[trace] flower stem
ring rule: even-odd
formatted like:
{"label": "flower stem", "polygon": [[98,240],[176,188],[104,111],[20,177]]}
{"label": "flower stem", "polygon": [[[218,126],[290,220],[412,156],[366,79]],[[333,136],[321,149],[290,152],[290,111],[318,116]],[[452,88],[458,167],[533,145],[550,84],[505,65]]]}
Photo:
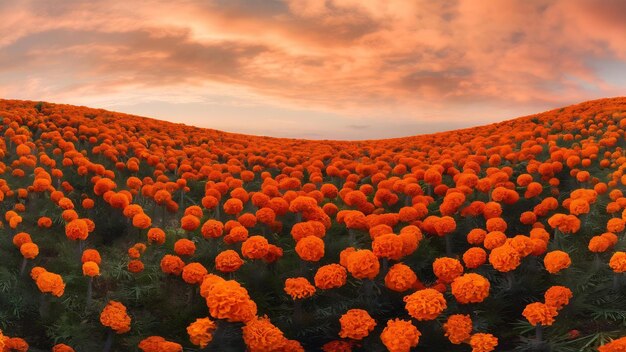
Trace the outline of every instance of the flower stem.
{"label": "flower stem", "polygon": [[27,264],[28,259],[24,257],[21,265],[20,272],[20,276],[22,276],[24,275]]}
{"label": "flower stem", "polygon": [[543,329],[541,324],[537,324],[536,327],[535,331],[536,337],[536,343],[535,350],[541,350],[542,341]]}
{"label": "flower stem", "polygon": [[93,283],[93,277],[90,277],[88,283],[86,298],[85,311],[85,313],[87,313],[89,309],[91,301],[92,294],[93,288],[92,281]]}
{"label": "flower stem", "polygon": [[103,352],[110,352],[111,348],[113,344],[114,336],[114,334],[112,330],[109,330],[107,334],[107,338],[104,345]]}

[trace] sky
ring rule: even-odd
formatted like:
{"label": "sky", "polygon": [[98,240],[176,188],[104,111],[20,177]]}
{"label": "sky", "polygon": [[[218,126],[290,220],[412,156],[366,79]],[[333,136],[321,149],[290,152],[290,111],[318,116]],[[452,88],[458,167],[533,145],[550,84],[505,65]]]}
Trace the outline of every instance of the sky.
{"label": "sky", "polygon": [[179,1],[77,0],[1,0],[0,13],[0,97],[82,105],[233,132],[294,138],[355,140],[407,136],[492,123],[598,98],[626,96],[626,0],[500,0],[496,1],[458,0],[443,1],[421,0],[183,0]]}

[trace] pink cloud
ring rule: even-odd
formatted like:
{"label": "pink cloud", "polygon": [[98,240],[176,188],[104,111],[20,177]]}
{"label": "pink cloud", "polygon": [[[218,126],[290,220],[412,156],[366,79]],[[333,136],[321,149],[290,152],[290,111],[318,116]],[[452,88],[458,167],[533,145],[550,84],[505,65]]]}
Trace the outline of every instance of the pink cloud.
{"label": "pink cloud", "polygon": [[102,97],[144,92],[144,99],[158,92],[195,91],[194,95],[222,93],[205,88],[225,85],[250,95],[252,100],[284,107],[302,107],[343,114],[349,119],[367,114],[390,118],[423,119],[431,114],[461,120],[466,103],[481,103],[487,117],[508,106],[547,108],[597,97],[623,94],[626,86],[608,82],[597,70],[597,62],[609,61],[626,62],[626,23],[622,20],[626,10],[625,2],[614,0],[601,1],[583,0],[539,1],[507,0],[483,2],[465,0],[441,2],[427,1],[288,0],[284,1],[232,0],[167,2],[154,0],[140,3],[119,0],[99,1],[70,0],[51,5],[32,0],[0,4],[0,91],[13,97],[35,99],[66,99],[74,94],[100,101]]}

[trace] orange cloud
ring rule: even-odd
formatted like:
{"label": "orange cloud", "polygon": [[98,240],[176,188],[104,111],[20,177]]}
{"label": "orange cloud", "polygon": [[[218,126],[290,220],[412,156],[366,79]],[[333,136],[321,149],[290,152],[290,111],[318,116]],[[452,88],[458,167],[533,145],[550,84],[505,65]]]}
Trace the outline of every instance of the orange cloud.
{"label": "orange cloud", "polygon": [[[509,0],[482,2],[466,0],[450,1],[284,0],[147,1],[139,3],[119,0],[99,1],[72,0],[50,3],[28,0],[0,3],[0,93],[9,98],[44,99],[88,104],[107,102],[113,106],[126,94],[141,102],[158,100],[170,102],[194,100],[203,101],[227,97],[229,106],[257,104],[285,110],[306,109],[345,118],[344,126],[359,126],[358,118],[421,121],[434,117],[454,122],[478,111],[480,121],[505,118],[597,97],[624,94],[626,77],[614,78],[626,65],[626,24],[623,20],[626,2],[615,0],[598,1],[586,0],[537,1]],[[513,115],[495,115],[509,110]]]}

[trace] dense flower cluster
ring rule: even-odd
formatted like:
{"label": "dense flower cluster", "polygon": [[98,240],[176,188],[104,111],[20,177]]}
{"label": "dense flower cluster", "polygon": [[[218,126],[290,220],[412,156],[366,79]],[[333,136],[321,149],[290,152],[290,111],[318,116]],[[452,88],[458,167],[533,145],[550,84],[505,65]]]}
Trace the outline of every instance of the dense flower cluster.
{"label": "dense flower cluster", "polygon": [[[176,352],[196,348],[260,351],[321,351],[441,349],[481,352],[524,348],[529,339],[549,338],[551,349],[597,349],[602,352],[625,350],[621,323],[626,257],[622,241],[626,227],[626,143],[626,98],[615,98],[591,102],[491,125],[429,135],[366,142],[290,140],[232,134],[81,107],[0,100],[0,205],[2,209],[0,251],[2,257],[0,314],[5,332],[0,334],[0,351],[50,350],[60,352],[79,350],[140,350],[146,352]],[[536,336],[518,325],[538,326]]]}

